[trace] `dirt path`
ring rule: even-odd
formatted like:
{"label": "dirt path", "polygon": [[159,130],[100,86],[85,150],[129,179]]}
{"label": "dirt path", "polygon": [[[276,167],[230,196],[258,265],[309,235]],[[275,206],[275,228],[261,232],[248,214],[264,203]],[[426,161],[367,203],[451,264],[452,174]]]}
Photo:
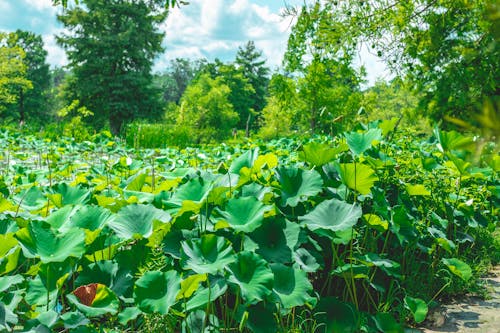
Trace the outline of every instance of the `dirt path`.
{"label": "dirt path", "polygon": [[431,320],[426,327],[418,330],[410,330],[407,332],[436,333],[452,332],[455,333],[500,333],[500,266],[497,266],[485,280],[491,290],[489,299],[485,300],[475,297],[469,297],[457,304],[453,304],[444,306],[437,312],[431,315]]}

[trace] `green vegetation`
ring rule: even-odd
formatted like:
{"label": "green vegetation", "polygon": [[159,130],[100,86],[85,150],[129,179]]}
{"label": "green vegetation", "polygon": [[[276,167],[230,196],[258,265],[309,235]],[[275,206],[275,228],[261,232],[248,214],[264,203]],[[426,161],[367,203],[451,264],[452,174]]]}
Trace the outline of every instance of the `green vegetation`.
{"label": "green vegetation", "polygon": [[421,323],[437,299],[473,288],[481,272],[499,259],[500,242],[490,233],[498,228],[500,156],[484,149],[476,164],[470,162],[478,146],[472,137],[436,129],[432,139],[408,142],[404,132],[394,132],[397,119],[371,124],[333,138],[321,137],[303,141],[284,139],[268,143],[258,142],[243,145],[180,149],[130,150],[115,142],[107,132],[80,143],[66,137],[54,142],[2,131],[0,142],[5,149],[0,156],[0,219],[1,223],[0,302],[3,329],[30,330],[45,327],[55,331],[66,329],[92,332],[126,328],[136,331],[221,331],[225,329],[259,332],[358,332],[402,332],[403,325]]}

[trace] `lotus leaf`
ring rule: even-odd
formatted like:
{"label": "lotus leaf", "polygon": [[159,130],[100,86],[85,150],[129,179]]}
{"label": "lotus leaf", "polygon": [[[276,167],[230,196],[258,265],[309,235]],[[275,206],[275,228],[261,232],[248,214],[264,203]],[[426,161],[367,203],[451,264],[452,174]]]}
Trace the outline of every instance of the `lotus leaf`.
{"label": "lotus leaf", "polygon": [[229,241],[222,237],[211,234],[205,234],[198,239],[190,240],[183,242],[182,245],[183,254],[181,256],[181,264],[184,269],[191,269],[195,272],[201,274],[207,273],[210,274],[215,274],[220,271],[221,271],[229,264],[236,260],[233,250]]}
{"label": "lotus leaf", "polygon": [[16,238],[18,239],[24,254],[28,258],[32,258],[39,257],[42,262],[61,262],[70,257],[80,258],[85,252],[85,235],[83,229],[75,228],[63,233],[59,233],[50,229],[49,223],[34,221],[29,223],[28,227],[20,230],[16,233]]}
{"label": "lotus leaf", "polygon": [[138,307],[144,312],[149,313],[159,313],[164,315],[168,313],[171,306],[173,306],[176,302],[176,297],[180,289],[181,278],[176,271],[161,272],[159,271],[149,271],[136,281],[134,291],[134,298]]}
{"label": "lotus leaf", "polygon": [[137,235],[146,238],[150,237],[153,231],[153,222],[156,220],[165,223],[170,221],[170,215],[165,211],[158,209],[151,205],[138,205],[135,204],[126,206],[119,211],[113,219],[108,222],[109,227],[114,230],[117,235],[122,239],[131,239]]}
{"label": "lotus leaf", "polygon": [[358,163],[340,163],[336,165],[336,167],[338,172],[343,183],[344,184],[351,189],[365,195],[370,193],[373,186],[378,179],[373,169],[368,166],[364,164]]}
{"label": "lotus leaf", "polygon": [[272,206],[263,204],[254,197],[241,197],[239,198],[233,198],[228,201],[225,210],[219,209],[217,210],[223,220],[227,222],[229,226],[237,232],[242,232],[249,233],[261,226],[264,219],[264,213],[272,209]]}
{"label": "lotus leaf", "polygon": [[317,205],[311,212],[303,216],[299,217],[299,221],[309,229],[313,231],[319,229],[324,229],[339,232],[352,228],[358,221],[362,214],[361,208],[356,204],[351,204],[335,199],[329,199],[331,200],[326,200]]}
{"label": "lotus leaf", "polygon": [[305,170],[291,167],[293,168],[278,168],[277,175],[281,188],[281,204],[284,206],[296,207],[301,202],[305,201],[310,197],[314,196],[321,192],[323,184],[320,174],[314,170]]}
{"label": "lotus leaf", "polygon": [[312,290],[312,286],[308,279],[307,274],[305,271],[286,266],[282,264],[270,264],[274,277],[274,281],[273,292],[276,294],[284,309],[290,309],[296,306],[303,306],[310,297],[309,294]]}
{"label": "lotus leaf", "polygon": [[245,251],[238,253],[236,262],[229,265],[228,269],[230,274],[227,281],[239,286],[241,294],[244,300],[249,303],[255,303],[271,293],[274,276],[266,261],[256,254],[250,252]]}

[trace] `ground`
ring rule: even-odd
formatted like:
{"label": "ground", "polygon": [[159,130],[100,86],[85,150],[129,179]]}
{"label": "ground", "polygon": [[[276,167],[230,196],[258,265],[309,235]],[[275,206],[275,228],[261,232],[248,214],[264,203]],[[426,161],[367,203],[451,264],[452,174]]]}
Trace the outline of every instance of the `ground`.
{"label": "ground", "polygon": [[483,299],[471,296],[464,299],[457,303],[443,306],[437,311],[430,315],[431,319],[427,323],[426,327],[418,330],[408,330],[407,333],[449,333],[500,333],[500,266],[497,266],[489,275],[485,280],[490,290],[489,297]]}

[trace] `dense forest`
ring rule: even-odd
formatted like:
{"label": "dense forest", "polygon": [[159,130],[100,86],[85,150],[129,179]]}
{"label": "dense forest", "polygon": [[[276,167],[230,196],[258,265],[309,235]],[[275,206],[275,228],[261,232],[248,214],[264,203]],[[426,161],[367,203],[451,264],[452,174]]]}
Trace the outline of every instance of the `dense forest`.
{"label": "dense forest", "polygon": [[[50,67],[42,36],[27,30],[0,32],[0,292],[0,332],[113,332],[118,331],[163,332],[403,332],[405,327],[422,326],[439,303],[467,292],[485,295],[479,278],[500,261],[500,159],[499,36],[500,4],[490,0],[449,0],[305,1],[302,6],[285,6],[281,15],[294,21],[280,67],[272,68],[252,39],[239,46],[232,61],[175,58],[164,68],[153,71],[156,59],[164,53],[165,33],[160,29],[173,9],[190,7],[189,1],[161,0],[52,0],[63,28],[55,38],[68,57],[67,67]],[[385,62],[392,78],[368,84],[365,68],[355,62],[363,47]]]}

